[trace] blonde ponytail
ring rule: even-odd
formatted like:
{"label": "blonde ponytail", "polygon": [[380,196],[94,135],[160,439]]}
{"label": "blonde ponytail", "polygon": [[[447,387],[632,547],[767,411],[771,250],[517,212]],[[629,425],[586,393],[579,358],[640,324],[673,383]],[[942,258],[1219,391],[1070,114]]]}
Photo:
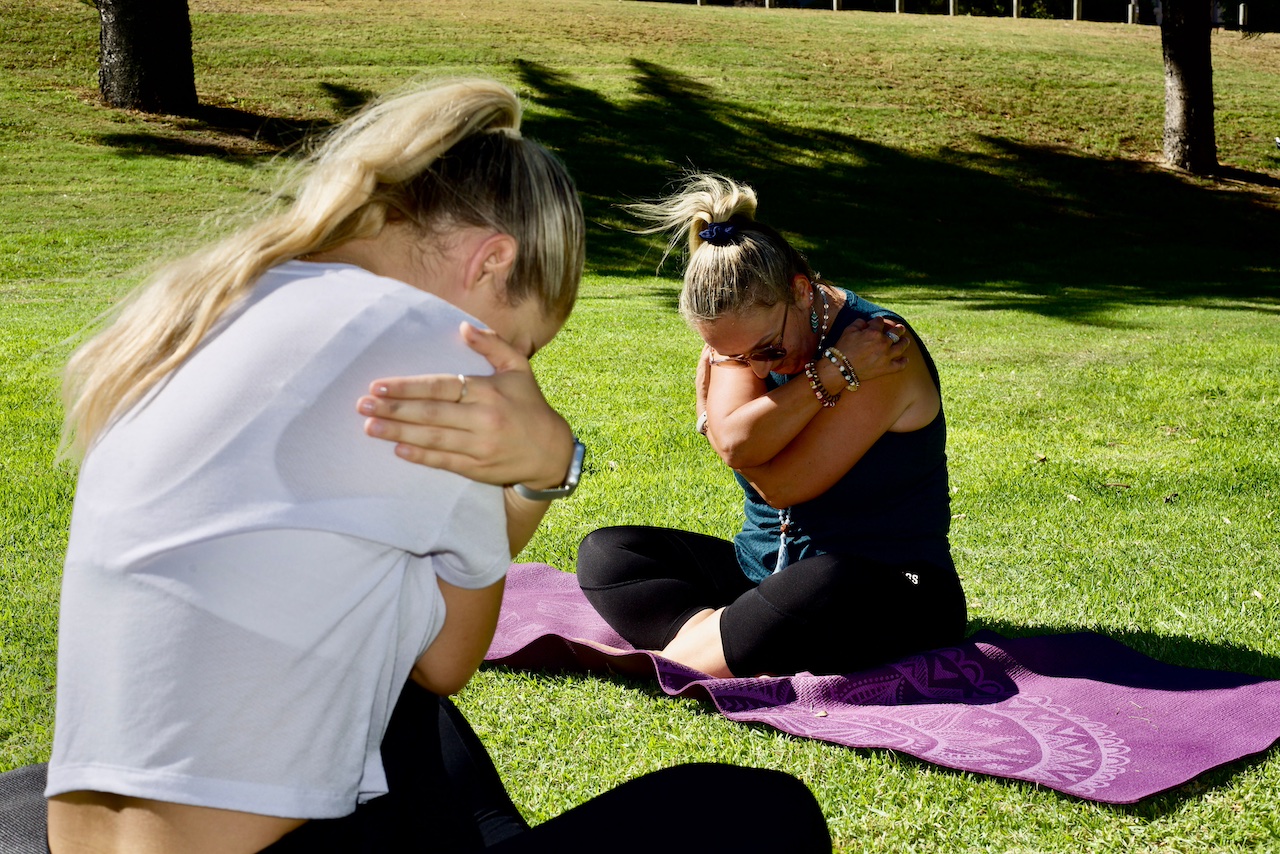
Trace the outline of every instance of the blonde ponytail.
{"label": "blonde ponytail", "polygon": [[[737,313],[756,306],[769,306],[792,299],[791,281],[796,274],[817,278],[807,262],[776,230],[754,219],[758,200],[753,188],[717,174],[692,173],[686,176],[674,193],[657,201],[627,205],[627,210],[650,224],[641,233],[667,232],[671,235],[667,254],[683,241],[688,245],[688,256],[679,306],[685,320],[693,324],[711,321],[726,313]],[[732,239],[707,240],[715,225],[731,225]]]}
{"label": "blonde ponytail", "polygon": [[[112,323],[74,353],[65,371],[62,453],[82,454],[113,418],[129,408],[190,355],[225,312],[246,296],[263,272],[285,261],[336,247],[349,240],[377,236],[393,208],[426,230],[437,224],[487,225],[515,236],[521,247],[507,296],[513,303],[536,295],[549,313],[566,316],[575,298],[583,264],[584,225],[576,191],[562,165],[544,148],[519,136],[521,105],[510,88],[489,80],[458,80],[419,87],[376,101],[333,131],[276,195],[283,209],[205,249],[165,265],[126,302]],[[489,144],[466,144],[487,137]]]}

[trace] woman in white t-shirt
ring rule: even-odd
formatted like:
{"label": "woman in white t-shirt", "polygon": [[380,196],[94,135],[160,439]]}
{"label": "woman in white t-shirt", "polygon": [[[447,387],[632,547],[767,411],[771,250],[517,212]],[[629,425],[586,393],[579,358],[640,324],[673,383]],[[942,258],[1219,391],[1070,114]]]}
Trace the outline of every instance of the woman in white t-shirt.
{"label": "woman in white t-shirt", "polygon": [[[575,486],[583,453],[564,420],[542,400],[527,359],[557,333],[573,306],[583,263],[583,216],[572,181],[553,155],[519,135],[520,103],[508,88],[489,81],[467,80],[417,88],[376,102],[337,129],[306,163],[272,215],[161,270],[69,364],[66,385],[68,447],[83,455],[61,597],[57,726],[47,778],[49,848],[55,854],[78,852],[187,852],[469,850],[506,838],[504,850],[650,847],[640,834],[613,845],[599,836],[677,793],[720,789],[731,804],[744,786],[784,807],[787,840],[822,849],[821,813],[798,782],[766,772],[742,779],[742,769],[697,766],[655,781],[638,780],[530,831],[516,813],[498,834],[471,817],[512,808],[478,741],[451,707],[439,718],[436,697],[458,691],[476,670],[493,635],[508,561],[529,540],[550,501]],[[453,462],[471,476],[406,463],[365,434],[354,404],[375,377],[440,374],[453,400],[481,407],[522,398],[521,453],[510,456],[441,439],[441,453],[482,456],[511,486],[487,485],[481,469]]]}

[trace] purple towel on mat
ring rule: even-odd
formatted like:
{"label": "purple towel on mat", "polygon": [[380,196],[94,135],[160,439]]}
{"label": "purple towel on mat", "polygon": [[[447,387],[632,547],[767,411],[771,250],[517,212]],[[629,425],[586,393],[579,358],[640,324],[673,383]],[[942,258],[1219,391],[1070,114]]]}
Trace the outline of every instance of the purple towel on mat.
{"label": "purple towel on mat", "polygon": [[635,651],[605,624],[583,597],[573,576],[540,563],[512,566],[496,635],[485,660],[525,669],[571,669],[654,678],[668,694],[708,699],[730,720],[763,723],[787,733],[857,748],[889,748],[944,767],[1031,782],[1081,798],[1108,803],[1131,803],[1186,782],[1207,769],[1269,749],[1280,737],[1280,683],[1240,674],[1177,667],[1155,661],[1105,637],[1087,632],[1010,640],[983,630],[959,646],[915,655],[889,665],[850,675],[715,679],[650,653]]}

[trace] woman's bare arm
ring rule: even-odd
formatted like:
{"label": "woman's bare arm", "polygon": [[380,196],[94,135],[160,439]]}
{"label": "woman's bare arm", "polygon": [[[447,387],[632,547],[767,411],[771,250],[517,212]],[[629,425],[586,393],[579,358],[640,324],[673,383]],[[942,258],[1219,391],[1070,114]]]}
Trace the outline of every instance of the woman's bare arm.
{"label": "woman's bare arm", "polygon": [[847,393],[835,407],[823,410],[778,454],[763,465],[738,469],[769,505],[780,508],[810,500],[824,493],[851,469],[874,443],[887,432],[909,432],[926,426],[936,417],[941,405],[937,388],[923,360],[914,360],[903,372],[884,376],[866,383],[856,393]]}
{"label": "woman's bare arm", "polygon": [[[764,382],[745,366],[726,365],[705,370],[709,371],[706,401],[708,436],[714,449],[731,468],[744,469],[765,464],[790,444],[823,408],[802,376],[768,392]],[[905,326],[878,318],[868,322],[856,321],[843,332],[836,345],[853,364],[860,379],[867,381],[902,371],[909,362],[905,352],[912,342]],[[825,388],[834,393],[844,388],[844,382],[837,367],[825,359],[818,359],[815,365]],[[893,331],[899,340],[895,341],[883,333]]]}
{"label": "woman's bare arm", "polygon": [[480,589],[466,589],[437,580],[446,609],[445,622],[439,633],[416,663],[411,674],[414,681],[429,691],[443,696],[455,693],[465,685],[481,664],[492,640],[497,621],[506,578],[494,584]]}

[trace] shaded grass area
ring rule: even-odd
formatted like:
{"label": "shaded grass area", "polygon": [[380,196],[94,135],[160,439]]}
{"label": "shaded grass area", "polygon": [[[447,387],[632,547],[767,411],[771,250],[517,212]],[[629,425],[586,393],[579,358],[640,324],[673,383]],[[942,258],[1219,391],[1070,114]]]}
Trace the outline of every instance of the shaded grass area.
{"label": "shaded grass area", "polygon": [[[94,101],[95,12],[75,2],[0,3],[0,427],[0,768],[44,759],[51,738],[57,586],[75,473],[50,465],[57,432],[56,374],[75,334],[123,293],[154,256],[227,228],[217,211],[256,202],[308,132],[322,131],[369,97],[421,74],[490,73],[519,88],[528,106],[526,130],[561,153],[579,182],[591,222],[589,274],[579,306],[562,334],[536,361],[549,395],[591,447],[586,481],[572,501],[559,502],[524,556],[571,569],[579,537],[602,524],[665,523],[729,537],[740,515],[733,480],[690,428],[695,337],[674,317],[676,259],[656,278],[661,242],[628,234],[618,203],[655,195],[685,166],[722,170],[757,185],[763,217],[792,234],[829,278],[900,310],[924,336],[941,367],[951,432],[954,547],[970,598],[972,626],[1015,635],[1094,628],[1166,661],[1280,677],[1280,541],[1275,513],[1280,485],[1280,413],[1276,157],[1269,138],[1280,124],[1275,39],[1215,38],[1221,146],[1235,178],[1208,184],[1156,169],[1160,114],[1159,49],[1149,30],[1058,22],[954,20],[566,0],[523,14],[500,2],[194,2],[200,112],[190,117],[150,117],[104,110]],[[486,669],[458,700],[495,753],[520,807],[541,820],[645,770],[699,758],[785,768],[815,790],[846,850],[1214,850],[1279,847],[1280,766],[1273,751],[1132,808],[1098,807],[1020,785],[949,772],[884,751],[847,751],[724,722],[697,703],[661,698],[650,685]]]}
{"label": "shaded grass area", "polygon": [[[530,121],[531,132],[557,146],[574,165],[594,219],[625,229],[614,209],[618,198],[650,196],[671,177],[673,164],[732,174],[754,184],[763,199],[761,215],[787,224],[826,269],[875,293],[902,284],[923,284],[939,296],[977,297],[985,308],[1012,308],[1089,322],[1122,305],[1181,300],[1203,305],[1275,302],[1276,248],[1280,217],[1272,192],[1246,189],[1213,193],[1145,163],[1080,155],[1060,146],[1032,145],[1006,138],[976,136],[967,150],[912,152],[814,126],[784,124],[748,103],[734,103],[687,76],[651,63],[632,61],[636,97],[618,104],[548,68],[518,61],[521,80],[552,115]],[[633,272],[642,239],[613,232],[592,245],[593,263],[606,272]],[[1280,182],[1260,174],[1260,185],[1272,191]]]}

